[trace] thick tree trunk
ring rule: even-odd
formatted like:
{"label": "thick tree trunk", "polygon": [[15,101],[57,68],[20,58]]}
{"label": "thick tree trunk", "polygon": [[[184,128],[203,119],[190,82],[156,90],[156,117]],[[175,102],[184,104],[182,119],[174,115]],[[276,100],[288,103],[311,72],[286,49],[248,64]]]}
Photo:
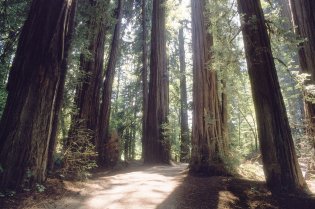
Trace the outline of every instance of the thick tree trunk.
{"label": "thick tree trunk", "polygon": [[148,107],[148,61],[147,38],[147,34],[146,7],[146,0],[142,0],[142,65],[143,63],[142,72],[142,92],[143,100],[142,109],[143,113],[142,124],[142,157],[144,157],[144,153],[145,149],[144,145],[145,137],[146,123]]}
{"label": "thick tree trunk", "polygon": [[238,0],[239,8],[239,12],[245,16],[242,22],[242,28],[249,74],[252,87],[253,96],[256,113],[259,139],[267,185],[274,191],[302,191],[306,186],[296,156],[292,137],[284,104],[272,55],[269,37],[268,36],[262,9],[259,0]]}
{"label": "thick tree trunk", "polygon": [[144,152],[144,162],[148,164],[153,163],[170,163],[170,146],[166,136],[163,133],[163,125],[167,123],[168,107],[168,76],[166,58],[165,24],[165,0],[153,0],[152,26],[151,35],[151,49],[150,72],[149,94],[148,103],[148,109],[147,114],[145,135]]}
{"label": "thick tree trunk", "polygon": [[65,55],[64,40],[68,33],[69,25],[69,12],[71,11],[72,1],[58,0],[33,0],[28,18],[24,25],[20,37],[17,51],[13,65],[9,75],[8,90],[8,97],[6,105],[0,125],[0,163],[4,170],[0,175],[0,188],[11,188],[15,189],[21,186],[30,186],[37,182],[43,182],[46,177],[47,158],[49,141],[54,133],[52,133],[53,122],[56,116],[57,93],[61,83],[61,78],[64,73],[61,66]]}
{"label": "thick tree trunk", "polygon": [[[295,29],[296,34],[302,38],[306,39],[300,46],[299,52],[299,56],[300,66],[303,73],[308,73],[311,77],[310,81],[306,83],[314,85],[315,83],[315,21],[315,13],[314,15],[315,7],[315,0],[290,0],[290,1]],[[315,151],[315,105],[313,102],[305,100],[304,104],[304,108],[308,135],[312,141],[314,149]],[[314,98],[314,94],[306,92],[304,92],[306,97],[310,97]]]}
{"label": "thick tree trunk", "polygon": [[190,158],[189,151],[190,153],[189,146],[190,142],[189,137],[188,114],[187,94],[186,73],[185,49],[184,48],[185,44],[184,35],[183,24],[179,30],[178,38],[179,44],[179,48],[180,70],[180,113],[181,117],[180,118],[181,133],[180,158],[180,162],[188,162]]}
{"label": "thick tree trunk", "polygon": [[[104,49],[106,34],[106,25],[107,21],[106,16],[106,12],[100,16],[97,14],[92,14],[88,22],[88,28],[89,30],[87,35],[89,45],[88,50],[89,54],[82,53],[80,59],[80,69],[83,75],[81,80],[76,89],[76,93],[74,101],[75,112],[72,117],[70,131],[69,129],[68,140],[73,140],[75,141],[78,136],[78,131],[81,132],[85,130],[92,134],[91,138],[91,142],[96,145],[95,139],[96,139],[98,119],[99,112],[101,79],[102,78],[104,55]],[[92,9],[94,12],[98,11],[100,7],[107,10],[108,1],[103,2],[99,0],[97,1],[90,1]]]}
{"label": "thick tree trunk", "polygon": [[118,5],[116,11],[115,17],[117,21],[115,25],[114,33],[111,46],[111,50],[105,76],[105,80],[103,86],[102,101],[100,110],[99,121],[98,133],[99,133],[98,139],[98,143],[99,163],[103,166],[110,166],[117,162],[111,162],[110,155],[106,154],[111,152],[107,151],[109,135],[109,126],[111,107],[112,88],[115,75],[115,71],[119,50],[120,42],[121,24],[124,0],[118,0]]}
{"label": "thick tree trunk", "polygon": [[190,172],[202,175],[218,175],[226,173],[222,162],[222,158],[225,154],[222,132],[222,126],[218,92],[217,79],[216,72],[209,68],[209,63],[212,57],[211,50],[213,43],[212,35],[208,33],[208,28],[210,24],[209,19],[206,0],[192,0],[192,20],[193,68],[193,106],[192,149],[192,153],[190,165]]}
{"label": "thick tree trunk", "polygon": [[48,171],[52,171],[54,166],[54,160],[53,158],[56,146],[57,140],[58,130],[59,116],[62,105],[63,104],[64,88],[68,66],[68,60],[71,46],[74,33],[75,25],[75,21],[77,4],[77,0],[73,0],[71,11],[70,10],[69,17],[68,33],[65,37],[65,47],[64,45],[65,50],[63,62],[62,61],[61,67],[60,84],[57,93],[55,108],[55,113],[54,119],[52,125],[52,132],[51,137],[49,141],[48,156],[47,169]]}

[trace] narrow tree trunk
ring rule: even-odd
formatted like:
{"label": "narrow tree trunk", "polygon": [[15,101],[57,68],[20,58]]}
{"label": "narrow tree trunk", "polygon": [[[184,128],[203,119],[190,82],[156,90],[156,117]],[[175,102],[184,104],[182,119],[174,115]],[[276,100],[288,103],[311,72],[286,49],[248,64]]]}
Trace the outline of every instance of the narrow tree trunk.
{"label": "narrow tree trunk", "polygon": [[123,0],[118,0],[118,5],[116,11],[115,17],[117,21],[115,25],[115,28],[111,46],[111,50],[109,60],[106,71],[105,80],[103,86],[102,100],[100,113],[99,118],[99,139],[98,137],[99,143],[98,151],[99,155],[99,163],[103,166],[110,166],[111,164],[117,162],[110,162],[110,157],[106,154],[109,153],[106,149],[108,143],[109,131],[109,126],[111,107],[112,88],[115,74],[115,70],[116,66],[120,43],[121,24],[123,7]]}
{"label": "narrow tree trunk", "polygon": [[143,113],[142,124],[142,157],[144,157],[145,148],[144,145],[145,137],[146,123],[148,107],[148,65],[147,61],[148,57],[147,42],[147,30],[146,11],[146,0],[142,0],[142,65],[143,63],[142,72],[142,92],[143,100],[142,109]]}
{"label": "narrow tree trunk", "polygon": [[221,99],[221,103],[220,107],[221,107],[220,111],[221,115],[221,120],[222,140],[223,150],[226,155],[229,149],[228,140],[229,140],[228,121],[228,96],[226,90],[226,77],[223,77],[221,81],[222,88]]}
{"label": "narrow tree trunk", "polygon": [[208,12],[206,8],[208,6],[206,0],[194,0],[192,3],[192,20],[193,68],[193,106],[192,149],[192,153],[190,165],[190,172],[202,175],[216,175],[225,174],[226,172],[223,165],[223,159],[222,158],[225,154],[223,143],[221,121],[221,116],[219,102],[217,80],[216,72],[209,68],[209,63],[212,57],[211,50],[213,43],[212,35],[207,31],[210,24]]}
{"label": "narrow tree trunk", "polygon": [[271,51],[270,41],[268,36],[262,9],[259,0],[238,0],[239,8],[239,12],[245,16],[242,22],[242,28],[249,74],[252,88],[254,102],[256,113],[259,139],[267,185],[274,191],[302,191],[306,186],[305,182],[298,164],[295,152],[294,145],[282,96]]}
{"label": "narrow tree trunk", "polygon": [[66,75],[68,67],[68,61],[70,49],[72,42],[74,32],[75,22],[77,0],[73,0],[71,11],[70,10],[69,17],[68,33],[65,37],[65,50],[63,62],[62,61],[61,67],[60,84],[57,93],[55,108],[54,119],[52,125],[52,132],[51,137],[49,141],[48,156],[47,168],[48,172],[53,170],[54,162],[53,156],[55,151],[57,139],[58,132],[58,128],[59,116],[60,112],[63,102],[64,87],[65,83]]}
{"label": "narrow tree trunk", "polygon": [[178,36],[180,67],[180,105],[181,103],[180,110],[180,121],[181,133],[180,158],[180,162],[188,162],[190,157],[189,154],[189,142],[190,144],[189,136],[188,115],[187,92],[186,75],[186,71],[185,50],[184,48],[185,44],[184,35],[183,24],[179,30],[179,32]]}
{"label": "narrow tree trunk", "polygon": [[32,185],[36,182],[43,182],[46,177],[47,160],[49,141],[54,133],[52,129],[54,118],[56,115],[57,93],[60,85],[63,72],[61,66],[65,55],[64,40],[68,33],[69,19],[69,12],[71,11],[72,1],[58,0],[33,0],[28,18],[25,23],[20,36],[18,47],[14,62],[9,77],[8,88],[8,97],[5,109],[0,124],[0,163],[4,170],[0,175],[0,187],[16,189],[24,184],[24,186]]}
{"label": "narrow tree trunk", "polygon": [[148,164],[153,163],[170,163],[170,146],[166,136],[163,133],[163,124],[167,124],[168,106],[168,77],[166,57],[165,25],[165,0],[153,0],[152,26],[151,35],[151,49],[150,72],[149,94],[148,99],[148,109],[147,114],[145,135],[144,152],[144,162]]}
{"label": "narrow tree trunk", "polygon": [[[75,112],[73,116],[72,115],[71,125],[68,136],[68,140],[74,140],[79,137],[78,132],[84,130],[92,134],[90,141],[97,146],[96,139],[98,119],[99,109],[101,80],[103,69],[104,49],[106,34],[106,13],[101,15],[97,14],[91,14],[88,23],[88,50],[89,54],[82,53],[80,59],[80,69],[83,75],[81,80],[76,89],[76,93],[74,101]],[[90,6],[94,12],[98,11],[100,7],[106,10],[109,3],[109,1],[102,2],[100,0],[96,1],[90,1]]]}

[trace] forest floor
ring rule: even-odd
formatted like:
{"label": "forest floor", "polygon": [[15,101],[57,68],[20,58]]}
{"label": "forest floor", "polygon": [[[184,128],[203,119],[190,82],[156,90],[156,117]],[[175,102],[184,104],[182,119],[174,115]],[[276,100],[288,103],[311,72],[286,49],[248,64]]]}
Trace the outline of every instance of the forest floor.
{"label": "forest floor", "polygon": [[[182,164],[170,166],[144,166],[139,163],[131,163],[129,166],[118,171],[99,171],[95,173],[91,179],[84,182],[79,182],[65,181],[54,179],[49,179],[44,192],[17,194],[10,198],[0,198],[0,208],[11,209],[89,209],[149,209],[153,208],[160,209],[210,209],[233,208],[239,209],[252,208],[275,208],[310,209],[315,208],[315,199],[310,197],[289,195],[273,195],[266,187],[263,181],[258,181],[260,171],[249,173],[244,166],[243,171],[247,175],[247,179],[230,177],[195,177],[188,175],[187,168],[187,164]],[[309,186],[314,190],[314,184]],[[257,180],[248,180],[250,178]]]}

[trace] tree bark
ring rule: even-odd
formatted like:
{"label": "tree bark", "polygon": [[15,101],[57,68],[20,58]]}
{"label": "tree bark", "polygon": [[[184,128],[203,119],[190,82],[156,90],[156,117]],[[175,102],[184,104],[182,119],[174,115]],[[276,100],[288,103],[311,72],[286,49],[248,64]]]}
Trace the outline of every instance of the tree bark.
{"label": "tree bark", "polygon": [[52,125],[52,133],[49,142],[48,154],[47,171],[52,171],[54,167],[54,154],[56,146],[57,140],[58,130],[59,116],[63,102],[64,90],[65,83],[68,66],[68,61],[71,46],[74,33],[75,25],[75,21],[77,5],[77,0],[73,0],[71,10],[69,14],[69,18],[68,33],[65,37],[65,49],[64,58],[62,62],[61,67],[60,84],[57,93],[54,116],[54,119]]}
{"label": "tree bark", "polygon": [[185,46],[184,34],[183,25],[181,25],[178,36],[180,67],[180,116],[181,114],[180,121],[181,133],[180,158],[180,162],[189,162],[190,157],[189,142],[190,144],[189,135],[188,117],[187,90],[186,77],[186,73],[185,48],[184,50]]}
{"label": "tree bark", "polygon": [[168,139],[163,133],[164,132],[163,127],[167,122],[168,111],[168,77],[166,55],[165,26],[165,0],[153,0],[152,24],[151,37],[151,47],[150,70],[149,97],[148,95],[148,107],[146,123],[144,150],[144,161],[146,164],[165,163],[170,163],[170,147]]}
{"label": "tree bark", "polygon": [[144,157],[145,147],[144,148],[145,139],[146,121],[147,117],[148,105],[148,88],[149,90],[148,81],[148,61],[147,38],[147,34],[146,7],[146,0],[142,0],[142,65],[143,63],[142,72],[142,94],[143,98],[142,109],[143,113],[142,124],[142,157]]}
{"label": "tree bark", "polygon": [[[307,84],[315,84],[315,30],[315,13],[314,15],[315,7],[315,1],[311,0],[290,0],[291,7],[294,25],[296,34],[307,40],[300,44],[299,55],[300,66],[303,73],[308,73],[311,77]],[[307,98],[304,102],[304,109],[307,127],[307,133],[311,140],[313,145],[315,151],[315,106],[314,102],[308,101]],[[305,97],[309,97],[314,98],[314,94],[304,91]]]}
{"label": "tree bark", "polygon": [[240,14],[244,15],[242,22],[242,29],[245,47],[246,57],[256,113],[259,139],[267,185],[274,191],[302,191],[306,188],[306,184],[304,180],[297,160],[290,128],[289,125],[285,107],[281,93],[271,49],[270,41],[268,36],[262,9],[259,0],[238,0]]}
{"label": "tree bark", "polygon": [[225,154],[222,132],[222,125],[219,101],[218,91],[217,76],[215,71],[209,67],[212,57],[211,48],[213,44],[213,40],[212,36],[208,31],[209,25],[210,25],[208,12],[206,8],[207,1],[203,0],[194,0],[192,3],[192,18],[193,70],[193,104],[192,139],[192,153],[190,165],[190,172],[202,175],[218,175],[225,174],[226,171],[223,165],[223,157]]}
{"label": "tree bark", "polygon": [[104,57],[104,49],[106,34],[106,25],[107,21],[106,17],[106,13],[99,15],[96,13],[100,8],[107,9],[109,2],[108,0],[103,2],[99,0],[97,1],[90,1],[90,5],[95,14],[91,14],[88,23],[88,32],[87,37],[89,46],[88,49],[89,54],[82,53],[80,57],[80,69],[83,74],[82,78],[76,88],[76,94],[74,100],[75,113],[72,116],[71,125],[68,136],[68,140],[75,140],[78,136],[77,130],[88,130],[88,132],[92,134],[91,138],[91,142],[97,146],[96,139],[98,119],[99,112],[101,79],[102,78]]}
{"label": "tree bark", "polygon": [[62,85],[61,78],[64,70],[61,66],[65,55],[65,45],[64,41],[69,31],[69,12],[71,11],[72,1],[60,0],[33,0],[29,15],[23,27],[19,40],[18,47],[12,68],[10,72],[8,84],[8,97],[5,109],[0,124],[0,163],[4,170],[0,175],[0,188],[7,188],[16,189],[22,186],[32,186],[36,182],[42,183],[46,177],[47,158],[49,141],[54,133],[52,128],[54,120],[56,116],[57,93],[60,85]]}
{"label": "tree bark", "polygon": [[123,6],[124,0],[118,0],[118,4],[116,9],[115,16],[116,22],[111,46],[111,50],[109,59],[106,71],[105,80],[103,86],[102,101],[100,110],[98,131],[99,135],[98,141],[99,145],[98,144],[99,161],[100,165],[105,166],[110,166],[117,162],[111,162],[110,156],[106,153],[111,153],[107,149],[109,134],[109,126],[111,107],[112,88],[115,75],[115,71],[117,60],[119,53],[121,27],[121,23],[123,10]]}

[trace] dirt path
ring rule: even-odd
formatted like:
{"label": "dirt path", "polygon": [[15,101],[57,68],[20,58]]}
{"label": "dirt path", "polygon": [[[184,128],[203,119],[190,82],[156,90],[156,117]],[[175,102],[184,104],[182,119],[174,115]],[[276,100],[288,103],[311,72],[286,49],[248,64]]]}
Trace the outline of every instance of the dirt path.
{"label": "dirt path", "polygon": [[[83,183],[63,182],[63,193],[58,195],[51,193],[46,195],[30,197],[23,202],[22,206],[11,208],[32,209],[119,209],[188,209],[237,208],[241,209],[246,208],[293,208],[291,209],[315,208],[315,200],[303,197],[285,196],[273,196],[270,191],[266,188],[263,182],[251,181],[241,179],[226,177],[193,177],[187,175],[187,165],[183,164],[174,166],[159,166],[147,167],[138,165],[134,165],[122,171],[114,173],[99,172],[94,178]],[[52,183],[51,188],[56,188],[56,184]]]}

